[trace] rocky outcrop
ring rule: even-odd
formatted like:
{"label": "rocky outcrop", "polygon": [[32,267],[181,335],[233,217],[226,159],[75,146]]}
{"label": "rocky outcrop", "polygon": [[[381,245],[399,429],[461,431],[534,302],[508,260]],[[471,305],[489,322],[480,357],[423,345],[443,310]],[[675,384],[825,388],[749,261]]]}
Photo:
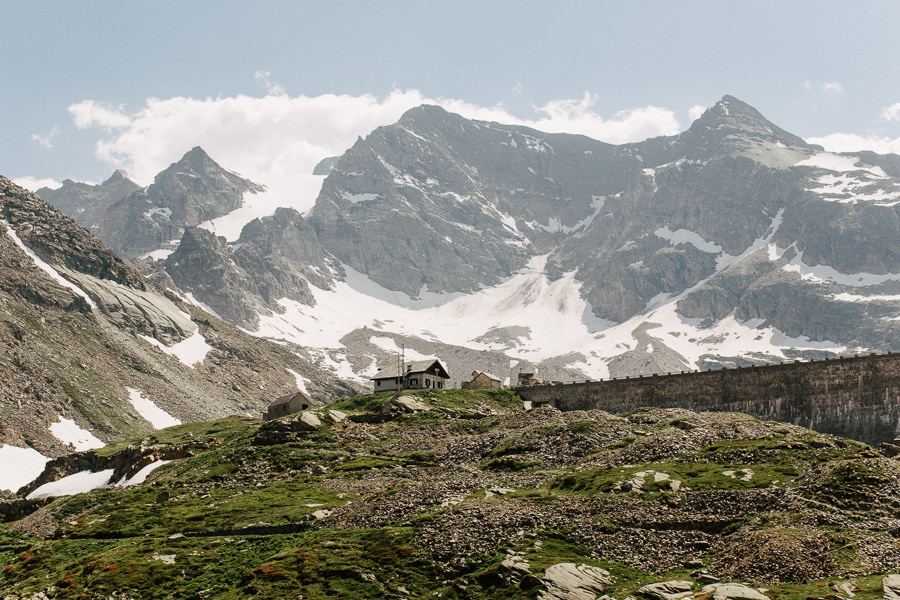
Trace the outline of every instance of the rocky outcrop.
{"label": "rocky outcrop", "polygon": [[900,600],[900,575],[896,574],[885,576],[882,583],[884,595],[884,600]]}
{"label": "rocky outcrop", "polygon": [[690,594],[694,584],[690,581],[678,580],[674,580],[650,584],[639,588],[638,593],[652,600],[676,600],[682,598]]}
{"label": "rocky outcrop", "polygon": [[557,563],[547,568],[541,582],[545,587],[538,596],[542,600],[593,600],[603,593],[604,587],[612,584],[613,582],[609,572],[603,569],[583,564],[567,563]]}

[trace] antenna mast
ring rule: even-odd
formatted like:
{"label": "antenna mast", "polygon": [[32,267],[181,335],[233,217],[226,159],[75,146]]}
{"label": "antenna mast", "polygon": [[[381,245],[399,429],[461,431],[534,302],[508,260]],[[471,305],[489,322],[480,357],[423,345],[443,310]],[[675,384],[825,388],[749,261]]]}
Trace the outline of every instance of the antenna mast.
{"label": "antenna mast", "polygon": [[399,391],[402,391],[404,386],[405,378],[406,367],[405,362],[405,344],[401,344],[400,359],[400,376]]}

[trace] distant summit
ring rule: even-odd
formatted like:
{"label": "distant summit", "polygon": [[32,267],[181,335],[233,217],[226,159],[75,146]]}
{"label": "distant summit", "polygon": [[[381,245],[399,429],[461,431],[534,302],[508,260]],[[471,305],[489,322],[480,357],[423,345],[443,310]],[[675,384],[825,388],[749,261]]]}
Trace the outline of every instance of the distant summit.
{"label": "distant summit", "polygon": [[111,206],[129,195],[142,189],[125,171],[116,170],[109,178],[98,185],[75,182],[69,179],[64,180],[62,186],[56,189],[44,188],[37,190],[37,195],[77,221],[81,225],[90,229],[95,228],[100,219]]}
{"label": "distant summit", "polygon": [[197,146],[155,177],[154,183],[145,190],[137,190],[108,208],[96,224],[95,233],[120,254],[131,259],[180,239],[186,227],[193,226],[236,210],[242,205],[244,193],[263,192],[263,187],[219,166],[201,147]]}

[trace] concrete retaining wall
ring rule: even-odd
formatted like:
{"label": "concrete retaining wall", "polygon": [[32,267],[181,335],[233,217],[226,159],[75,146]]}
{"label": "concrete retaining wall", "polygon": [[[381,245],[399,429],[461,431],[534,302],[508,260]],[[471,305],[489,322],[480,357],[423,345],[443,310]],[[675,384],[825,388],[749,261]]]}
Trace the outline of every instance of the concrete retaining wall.
{"label": "concrete retaining wall", "polygon": [[886,354],[742,368],[565,384],[532,386],[513,388],[527,401],[550,404],[561,410],[601,409],[614,413],[628,412],[640,407],[676,407],[699,411],[731,411],[747,413],[759,419],[789,422],[819,431],[856,439],[875,445],[900,436],[900,354]]}

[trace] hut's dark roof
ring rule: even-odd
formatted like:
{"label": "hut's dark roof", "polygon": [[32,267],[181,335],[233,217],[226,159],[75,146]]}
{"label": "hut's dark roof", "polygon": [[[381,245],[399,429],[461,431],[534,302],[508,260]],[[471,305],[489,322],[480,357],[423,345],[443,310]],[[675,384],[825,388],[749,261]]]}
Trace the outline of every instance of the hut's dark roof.
{"label": "hut's dark roof", "polygon": [[[449,380],[449,374],[444,366],[436,359],[428,359],[430,360],[415,361],[406,363],[406,369],[404,374],[424,373],[433,370],[432,367],[437,366],[439,376]],[[398,363],[382,367],[379,370],[371,379],[375,380],[382,379],[396,378],[401,375]]]}

